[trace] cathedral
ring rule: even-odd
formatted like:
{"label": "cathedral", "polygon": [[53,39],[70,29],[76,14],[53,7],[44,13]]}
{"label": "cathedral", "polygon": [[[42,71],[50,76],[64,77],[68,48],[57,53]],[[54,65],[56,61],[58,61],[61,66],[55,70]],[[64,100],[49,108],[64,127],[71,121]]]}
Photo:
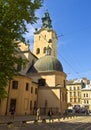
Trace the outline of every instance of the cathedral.
{"label": "cathedral", "polygon": [[29,46],[28,44],[20,43],[19,45],[19,49],[17,49],[17,56],[28,61],[23,65],[16,65],[17,70],[19,71],[19,75],[13,77],[13,80],[9,81],[8,86],[7,84],[6,90],[8,94],[7,98],[3,99],[0,103],[0,115],[10,115],[11,108],[14,107],[15,109],[15,115],[25,115],[36,114],[36,109],[40,107],[41,113],[42,114],[47,114],[50,108],[51,108],[54,114],[63,113],[64,113],[67,108],[67,98],[66,79],[66,74],[63,69],[63,67],[61,63],[57,58],[57,37],[56,33],[53,29],[52,25],[52,21],[48,12],[49,11],[46,11],[43,18],[42,19],[42,25],[40,29],[36,29],[34,33],[34,45],[33,52],[30,51]]}

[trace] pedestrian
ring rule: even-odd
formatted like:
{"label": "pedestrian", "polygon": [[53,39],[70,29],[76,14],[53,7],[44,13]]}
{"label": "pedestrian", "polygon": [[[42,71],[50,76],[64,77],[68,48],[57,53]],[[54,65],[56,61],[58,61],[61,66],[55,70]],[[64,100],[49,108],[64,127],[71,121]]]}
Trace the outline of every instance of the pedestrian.
{"label": "pedestrian", "polygon": [[49,109],[48,114],[50,121],[52,119],[52,115],[53,115],[52,109]]}
{"label": "pedestrian", "polygon": [[37,111],[37,120],[40,120],[40,108],[38,108]]}
{"label": "pedestrian", "polygon": [[15,109],[15,107],[13,105],[11,108],[11,112],[10,110],[12,118],[14,119]]}

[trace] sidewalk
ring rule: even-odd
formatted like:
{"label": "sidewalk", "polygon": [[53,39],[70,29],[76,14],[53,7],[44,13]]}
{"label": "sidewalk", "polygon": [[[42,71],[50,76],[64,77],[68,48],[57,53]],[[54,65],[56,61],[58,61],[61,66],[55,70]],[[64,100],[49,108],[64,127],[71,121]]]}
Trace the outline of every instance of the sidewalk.
{"label": "sidewalk", "polygon": [[22,130],[22,128],[29,130],[30,126],[32,127],[35,126],[31,124],[39,124],[43,123],[43,124],[48,123],[61,122],[59,121],[65,122],[63,121],[73,120],[71,119],[76,117],[67,117],[69,118],[65,117],[66,118],[59,116],[61,117],[57,116],[54,116],[53,114],[51,121],[48,116],[43,116],[45,115],[41,116],[41,119],[37,121],[36,118],[36,116],[32,115],[28,115],[26,116],[15,116],[13,120],[13,118],[10,117],[12,116],[0,116],[0,130],[11,130],[9,129],[14,130]]}
{"label": "sidewalk", "polygon": [[31,120],[30,121],[36,120],[36,116],[34,115],[27,115],[23,116],[15,116],[13,120],[12,116],[0,116],[0,124],[4,124],[10,122],[18,122]]}
{"label": "sidewalk", "polygon": [[[23,116],[15,116],[14,119],[10,116],[0,116],[0,124],[6,124],[10,122],[20,122],[29,121],[33,122],[31,121],[36,121],[36,115],[27,115]],[[42,115],[40,120],[44,120],[49,119],[49,117],[45,115],[46,116]],[[56,116],[51,117],[54,119],[55,118],[59,118]]]}
{"label": "sidewalk", "polygon": [[[37,122],[36,120],[36,115],[15,116],[14,119],[11,116],[0,116],[0,124],[7,124],[11,122],[17,122],[17,123],[20,123],[21,122],[24,123],[24,122],[30,122],[31,123]],[[38,122],[49,122],[50,120],[48,116],[45,115],[41,115],[41,117],[40,120]],[[54,115],[52,116],[52,119],[50,119],[54,121],[54,120],[57,120],[57,121],[61,119],[61,120],[68,119],[69,117],[68,118],[66,117],[65,118],[60,116],[56,116]],[[70,118],[71,118],[71,117]]]}

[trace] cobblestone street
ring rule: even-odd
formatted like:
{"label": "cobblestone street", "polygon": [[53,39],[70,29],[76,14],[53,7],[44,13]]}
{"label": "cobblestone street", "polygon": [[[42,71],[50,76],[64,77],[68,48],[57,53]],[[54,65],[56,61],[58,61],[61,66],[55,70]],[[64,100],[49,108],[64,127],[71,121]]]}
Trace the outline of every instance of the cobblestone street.
{"label": "cobblestone street", "polygon": [[[55,118],[55,119],[52,120],[54,121],[49,121],[49,119],[46,119],[46,122],[38,121],[40,122],[34,122],[33,120],[29,121],[25,122],[27,123],[21,121],[23,118],[24,120],[24,117],[20,120],[20,118],[18,118],[19,120],[17,121],[15,120],[12,125],[11,123],[10,125],[6,123],[4,124],[0,124],[0,130],[79,130],[77,129],[82,130],[91,130],[91,116],[78,116],[76,117],[62,119],[64,118],[62,118],[59,120]],[[28,117],[27,118],[28,120]]]}

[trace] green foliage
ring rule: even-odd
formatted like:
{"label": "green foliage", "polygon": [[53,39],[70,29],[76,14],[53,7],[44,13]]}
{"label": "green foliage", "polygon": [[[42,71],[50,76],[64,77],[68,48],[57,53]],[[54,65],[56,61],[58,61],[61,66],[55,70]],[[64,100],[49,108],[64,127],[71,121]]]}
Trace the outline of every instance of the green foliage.
{"label": "green foliage", "polygon": [[35,23],[38,18],[35,16],[35,12],[37,8],[38,9],[42,6],[43,0],[0,0],[0,98],[3,97],[4,94],[6,94],[5,90],[5,86],[7,85],[8,80],[9,80],[16,74],[16,70],[14,66],[16,64],[14,63],[19,63],[19,59],[15,56],[16,49],[18,46],[19,45],[12,41],[17,40],[22,41],[24,42],[25,40],[23,36],[23,34],[27,32],[26,23],[28,24],[32,24]]}

